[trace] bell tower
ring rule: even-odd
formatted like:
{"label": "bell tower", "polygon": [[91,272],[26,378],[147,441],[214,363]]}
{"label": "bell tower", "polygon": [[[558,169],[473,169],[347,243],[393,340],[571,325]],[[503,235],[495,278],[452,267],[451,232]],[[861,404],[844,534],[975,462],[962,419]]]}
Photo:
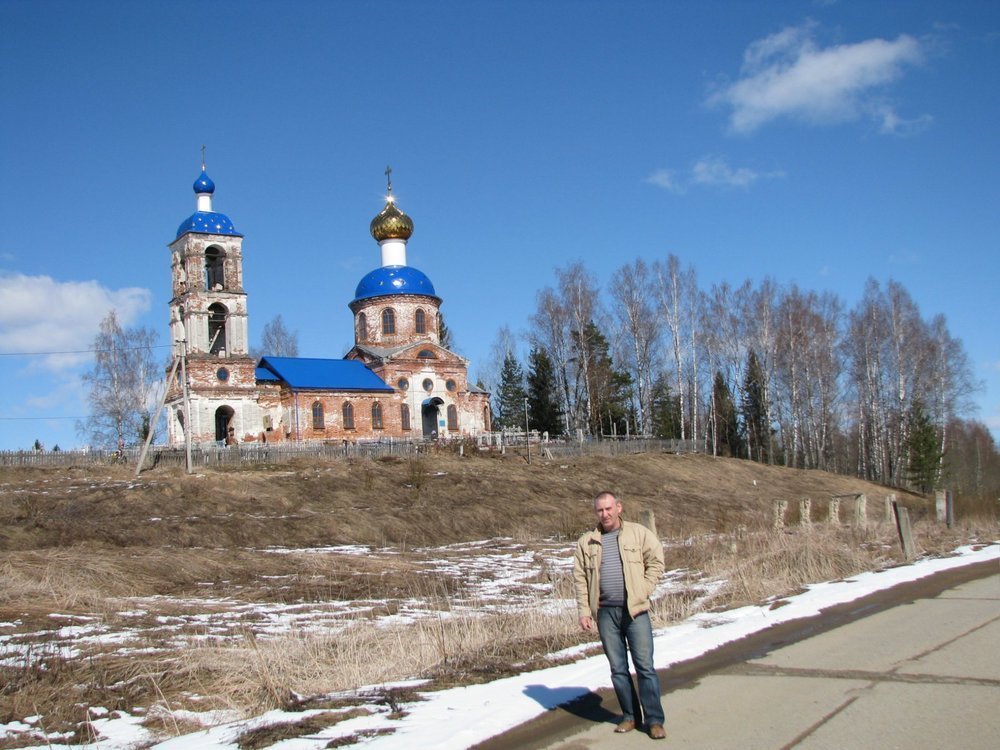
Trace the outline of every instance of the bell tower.
{"label": "bell tower", "polygon": [[[249,354],[247,296],[243,286],[242,249],[243,236],[237,232],[228,216],[213,210],[212,201],[216,184],[208,177],[203,161],[201,172],[193,186],[196,197],[196,211],[179,226],[175,239],[169,246],[171,254],[172,296],[169,304],[171,336],[174,356],[184,358],[188,389],[191,440],[196,443],[214,441],[230,444],[261,431],[255,374],[256,362]],[[185,413],[182,387],[177,383],[167,395],[169,440],[173,444],[183,442]]]}

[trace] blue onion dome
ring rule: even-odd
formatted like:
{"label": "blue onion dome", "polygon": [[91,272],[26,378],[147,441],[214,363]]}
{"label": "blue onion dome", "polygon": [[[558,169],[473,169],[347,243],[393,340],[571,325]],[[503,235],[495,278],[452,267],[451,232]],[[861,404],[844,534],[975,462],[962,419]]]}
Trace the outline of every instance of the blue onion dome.
{"label": "blue onion dome", "polygon": [[424,273],[413,267],[396,265],[398,266],[383,266],[372,271],[362,278],[356,289],[355,301],[376,297],[403,294],[428,296],[438,299],[431,281]]}
{"label": "blue onion dome", "polygon": [[209,194],[213,194],[215,190],[215,184],[208,176],[203,166],[201,173],[193,186],[194,192],[197,194],[201,194],[205,193]]}
{"label": "blue onion dome", "polygon": [[413,232],[414,226],[411,218],[398,209],[390,196],[384,208],[371,222],[370,231],[375,240],[379,242],[388,239],[408,240]]}
{"label": "blue onion dome", "polygon": [[179,237],[188,232],[235,236],[242,236],[235,229],[230,218],[222,213],[198,211],[186,219],[179,227],[176,236]]}

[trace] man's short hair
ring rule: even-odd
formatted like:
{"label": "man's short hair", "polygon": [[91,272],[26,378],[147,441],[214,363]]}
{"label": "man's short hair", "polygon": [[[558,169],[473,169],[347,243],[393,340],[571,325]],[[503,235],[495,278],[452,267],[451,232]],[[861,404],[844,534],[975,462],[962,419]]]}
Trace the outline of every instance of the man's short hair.
{"label": "man's short hair", "polygon": [[620,502],[614,493],[607,490],[599,492],[594,498],[593,502],[596,506],[597,501],[605,497],[609,497],[613,499],[616,503]]}

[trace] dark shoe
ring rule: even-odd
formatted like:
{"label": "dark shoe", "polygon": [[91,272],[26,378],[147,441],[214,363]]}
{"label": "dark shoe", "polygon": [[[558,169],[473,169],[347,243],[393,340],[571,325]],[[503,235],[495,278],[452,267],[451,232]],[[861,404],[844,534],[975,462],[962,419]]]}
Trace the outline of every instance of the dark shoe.
{"label": "dark shoe", "polygon": [[636,725],[633,720],[623,720],[614,730],[615,733],[626,733],[635,729]]}
{"label": "dark shoe", "polygon": [[651,724],[648,730],[649,737],[652,739],[666,739],[666,733],[664,728],[662,724]]}

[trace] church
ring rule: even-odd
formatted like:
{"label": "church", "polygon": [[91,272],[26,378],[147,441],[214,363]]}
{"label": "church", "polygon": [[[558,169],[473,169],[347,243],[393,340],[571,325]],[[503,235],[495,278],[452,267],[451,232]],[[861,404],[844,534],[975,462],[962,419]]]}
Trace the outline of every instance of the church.
{"label": "church", "polygon": [[227,444],[272,442],[448,439],[477,436],[490,430],[489,393],[468,382],[468,360],[441,346],[441,300],[427,275],[407,263],[407,244],[413,232],[413,220],[396,206],[388,169],[386,204],[370,223],[370,232],[380,248],[380,265],[362,277],[348,306],[354,318],[354,346],[340,359],[251,356],[248,337],[248,298],[243,279],[243,238],[228,216],[212,209],[215,185],[203,168],[195,183],[196,211],[182,222],[171,245],[172,296],[169,305],[173,362],[165,399],[169,444],[184,445],[187,431],[193,444]]}

